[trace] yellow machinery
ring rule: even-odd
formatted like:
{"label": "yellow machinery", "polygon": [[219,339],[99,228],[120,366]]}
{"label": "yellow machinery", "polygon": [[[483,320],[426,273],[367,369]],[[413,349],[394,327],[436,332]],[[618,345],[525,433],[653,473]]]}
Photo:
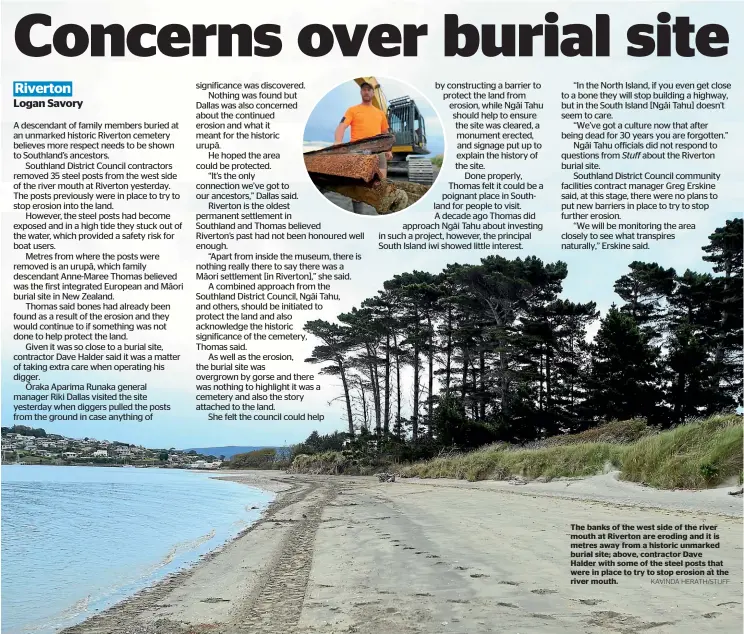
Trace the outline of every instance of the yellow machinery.
{"label": "yellow machinery", "polygon": [[386,113],[391,132],[395,134],[396,140],[392,149],[393,160],[388,162],[388,173],[406,174],[408,180],[426,185],[431,185],[433,181],[433,167],[431,161],[424,156],[430,153],[426,146],[426,137],[425,120],[414,100],[407,96],[396,98],[388,101],[378,80],[374,77],[361,77],[355,79],[357,84],[369,83],[374,89],[373,105]]}

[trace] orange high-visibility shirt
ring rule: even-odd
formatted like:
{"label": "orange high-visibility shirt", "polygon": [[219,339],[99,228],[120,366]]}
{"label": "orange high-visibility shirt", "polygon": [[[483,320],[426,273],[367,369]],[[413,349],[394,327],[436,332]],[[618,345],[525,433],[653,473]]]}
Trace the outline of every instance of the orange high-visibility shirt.
{"label": "orange high-visibility shirt", "polygon": [[389,128],[386,116],[381,110],[374,106],[370,105],[369,106],[360,104],[349,108],[344,115],[343,122],[350,125],[351,142],[374,136],[387,132]]}

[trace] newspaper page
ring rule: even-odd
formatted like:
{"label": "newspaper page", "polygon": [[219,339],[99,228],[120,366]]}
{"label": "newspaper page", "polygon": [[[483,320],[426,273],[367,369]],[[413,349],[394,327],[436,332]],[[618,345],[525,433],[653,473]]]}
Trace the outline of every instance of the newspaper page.
{"label": "newspaper page", "polygon": [[447,2],[440,0],[366,3],[2,0],[2,634],[274,634],[689,633],[742,631],[742,184],[744,177],[743,5],[738,2]]}

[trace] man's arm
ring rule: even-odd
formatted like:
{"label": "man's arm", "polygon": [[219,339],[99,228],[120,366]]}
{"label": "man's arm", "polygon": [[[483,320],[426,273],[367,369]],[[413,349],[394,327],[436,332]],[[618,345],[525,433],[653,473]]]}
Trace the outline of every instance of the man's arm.
{"label": "man's arm", "polygon": [[346,128],[348,128],[351,121],[347,122],[348,116],[344,115],[341,120],[335,131],[334,138],[334,143],[339,144],[343,143],[343,139]]}

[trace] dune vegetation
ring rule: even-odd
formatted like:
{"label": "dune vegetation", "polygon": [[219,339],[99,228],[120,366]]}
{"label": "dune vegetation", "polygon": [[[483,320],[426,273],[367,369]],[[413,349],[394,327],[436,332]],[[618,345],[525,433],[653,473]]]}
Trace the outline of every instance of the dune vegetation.
{"label": "dune vegetation", "polygon": [[471,481],[486,480],[504,480],[515,478],[550,480],[557,478],[584,477],[618,470],[620,479],[636,482],[663,489],[703,489],[742,481],[744,429],[741,416],[736,414],[721,414],[698,420],[663,431],[649,426],[642,420],[613,421],[579,433],[556,436],[522,446],[498,443],[467,452],[451,452],[431,459],[408,463],[386,460],[375,450],[360,454],[358,449],[296,453],[288,470],[298,473],[336,475],[367,475],[381,471],[394,471],[405,477],[462,479]]}
{"label": "dune vegetation", "polygon": [[612,470],[619,470],[621,479],[637,482],[664,489],[702,489],[741,479],[743,462],[742,447],[744,436],[741,415],[718,415],[688,423],[666,431],[656,432],[638,420],[609,423],[582,433],[548,439],[548,447],[520,448],[505,444],[488,446],[472,452],[436,458],[404,467],[401,474],[409,477],[466,479],[472,481],[490,479],[500,480],[518,476],[528,479],[589,476]]}

